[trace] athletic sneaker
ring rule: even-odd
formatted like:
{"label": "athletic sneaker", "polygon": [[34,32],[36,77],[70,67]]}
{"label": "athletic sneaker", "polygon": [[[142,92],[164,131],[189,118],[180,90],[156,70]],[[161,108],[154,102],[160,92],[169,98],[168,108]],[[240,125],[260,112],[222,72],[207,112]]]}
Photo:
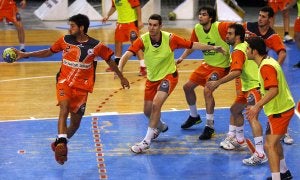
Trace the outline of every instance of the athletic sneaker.
{"label": "athletic sneaker", "polygon": [[214,129],[207,126],[206,125],[203,132],[199,137],[199,139],[202,140],[208,140],[212,138],[213,135],[214,137],[215,133]]}
{"label": "athletic sneaker", "polygon": [[58,163],[62,165],[63,165],[66,160],[67,162],[67,154],[68,150],[67,145],[67,139],[65,138],[57,138],[55,142],[51,143],[51,147],[52,149],[55,153],[55,158]]}
{"label": "athletic sneaker", "polygon": [[238,150],[244,148],[248,147],[247,146],[247,144],[245,140],[241,143],[238,142],[236,138],[231,136],[227,136],[224,141],[223,140],[220,144],[220,148],[221,147],[226,150]]}
{"label": "athletic sneaker", "polygon": [[294,41],[293,40],[293,38],[289,35],[288,34],[284,36],[284,40],[282,40],[286,43]]}
{"label": "athletic sneaker", "polygon": [[251,157],[247,159],[243,159],[242,163],[243,162],[246,166],[247,165],[253,166],[262,164],[268,161],[268,159],[266,155],[267,154],[263,154],[263,157],[259,157],[257,152],[255,152]]}
{"label": "athletic sneaker", "polygon": [[287,133],[286,133],[281,140],[286,144],[289,145],[293,144],[294,141],[291,136]]}
{"label": "athletic sneaker", "polygon": [[[281,180],[289,180],[293,179],[293,177],[288,169],[285,173],[280,173],[280,176]],[[267,180],[272,180],[272,177],[268,177]]]}
{"label": "athletic sneaker", "polygon": [[147,74],[146,67],[144,67],[140,66],[139,76],[146,76]]}
{"label": "athletic sneaker", "polygon": [[293,65],[294,68],[300,68],[300,60],[297,64]]}
{"label": "athletic sneaker", "polygon": [[145,152],[146,150],[150,148],[150,144],[148,144],[144,139],[142,142],[138,143],[131,147],[131,151],[138,154],[141,153]]}
{"label": "athletic sneaker", "polygon": [[154,132],[154,136],[153,139],[156,139],[162,131],[162,133],[163,133],[167,131],[168,131],[168,125],[164,122],[162,122],[162,126],[159,128],[157,128],[157,132]]}
{"label": "athletic sneaker", "polygon": [[181,128],[185,129],[189,128],[194,125],[197,124],[201,123],[202,121],[199,115],[196,117],[189,116],[187,120],[181,125]]}
{"label": "athletic sneaker", "polygon": [[288,180],[293,179],[293,176],[292,176],[290,171],[288,170],[284,173],[280,173],[281,180]]}

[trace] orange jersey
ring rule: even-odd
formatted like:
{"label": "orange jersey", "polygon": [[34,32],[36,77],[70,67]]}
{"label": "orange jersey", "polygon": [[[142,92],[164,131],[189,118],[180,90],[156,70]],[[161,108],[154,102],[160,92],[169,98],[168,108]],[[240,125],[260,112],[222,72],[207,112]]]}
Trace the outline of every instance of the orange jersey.
{"label": "orange jersey", "polygon": [[273,3],[278,3],[287,2],[287,3],[291,1],[289,0],[268,0],[268,3],[272,2]]}
{"label": "orange jersey", "polygon": [[77,41],[74,36],[70,35],[65,35],[59,39],[51,46],[50,50],[54,53],[58,52],[63,51],[62,58],[62,64],[59,72],[57,76],[57,80],[59,83],[66,82],[68,86],[89,91],[92,92],[94,84],[95,78],[95,69],[97,64],[96,57],[98,56],[105,60],[109,60],[113,54],[113,51],[106,46],[102,43],[97,40],[90,37],[88,41],[81,43]]}
{"label": "orange jersey", "polygon": [[16,7],[16,4],[14,0],[0,0],[0,10],[4,10],[9,9]]}
{"label": "orange jersey", "polygon": [[231,71],[235,70],[239,70],[242,71],[244,63],[246,59],[246,57],[244,53],[240,50],[236,50],[232,52],[231,55],[232,62],[231,63]]}
{"label": "orange jersey", "polygon": [[264,81],[264,89],[268,89],[272,87],[278,87],[277,72],[273,66],[269,65],[265,65],[261,68],[260,72]]}
{"label": "orange jersey", "polygon": [[259,37],[263,38],[265,42],[267,47],[275,51],[277,54],[282,50],[286,51],[286,49],[282,40],[280,36],[271,28],[269,28],[266,34],[262,35],[259,30],[258,27],[258,22],[248,22],[244,24],[244,27],[246,31],[246,38],[249,37],[259,36]]}
{"label": "orange jersey", "polygon": [[[140,1],[138,0],[128,0],[128,1],[133,9],[134,8],[136,8],[134,7],[140,6]],[[112,0],[112,6],[115,7],[115,2],[114,1],[116,0]]]}
{"label": "orange jersey", "polygon": [[[220,22],[219,27],[218,25],[218,30],[220,35],[222,39],[222,40],[226,41],[226,36],[228,27],[232,24],[234,23],[231,22]],[[199,42],[199,40],[197,36],[196,37],[195,29],[193,29],[192,34],[190,40],[194,42]]]}
{"label": "orange jersey", "polygon": [[21,17],[19,13],[18,14],[18,9],[16,5],[15,1],[11,0],[0,0],[0,22],[2,22],[4,17],[5,19],[6,17],[6,21],[11,22],[15,22],[20,21]]}
{"label": "orange jersey", "polygon": [[[188,49],[192,48],[193,44],[193,42],[187,40],[181,37],[174,34],[172,34],[170,38],[170,42],[169,44],[172,51],[176,50],[174,49],[184,48],[188,48]],[[144,45],[142,40],[143,39],[139,38],[129,47],[128,51],[130,51],[134,53],[135,54],[137,54],[138,51],[142,49],[142,50],[144,49]]]}

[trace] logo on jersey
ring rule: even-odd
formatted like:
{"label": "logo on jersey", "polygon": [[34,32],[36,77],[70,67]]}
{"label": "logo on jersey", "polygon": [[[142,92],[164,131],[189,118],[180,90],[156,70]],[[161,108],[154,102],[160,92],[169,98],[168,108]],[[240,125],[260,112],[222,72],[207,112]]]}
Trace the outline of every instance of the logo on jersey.
{"label": "logo on jersey", "polygon": [[87,55],[91,55],[94,54],[94,49],[88,49],[87,53],[89,54]]}
{"label": "logo on jersey", "polygon": [[[217,52],[214,50],[204,50],[203,53],[205,56],[212,56],[216,54]],[[211,42],[206,43],[209,45],[215,46],[215,43]]]}
{"label": "logo on jersey", "polygon": [[62,63],[64,63],[62,64],[72,68],[84,69],[88,69],[92,67],[92,63],[86,63],[80,62],[70,61],[66,59],[63,59]]}

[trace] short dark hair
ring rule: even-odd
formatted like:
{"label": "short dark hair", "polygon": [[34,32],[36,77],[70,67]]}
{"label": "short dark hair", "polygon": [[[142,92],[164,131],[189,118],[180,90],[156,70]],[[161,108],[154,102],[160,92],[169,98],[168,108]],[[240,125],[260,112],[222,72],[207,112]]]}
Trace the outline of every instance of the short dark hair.
{"label": "short dark hair", "polygon": [[244,27],[240,24],[236,23],[232,24],[227,28],[231,28],[235,30],[235,35],[239,35],[240,37],[241,42],[244,42],[245,38],[245,31]]}
{"label": "short dark hair", "polygon": [[274,17],[274,10],[269,6],[265,6],[261,8],[260,11],[265,12],[269,13],[268,14],[269,19],[270,17]]}
{"label": "short dark hair", "polygon": [[158,14],[153,14],[149,17],[149,21],[150,19],[153,20],[158,20],[159,21],[159,25],[163,24],[162,23],[162,17]]}
{"label": "short dark hair", "polygon": [[216,11],[213,7],[209,6],[204,6],[200,8],[198,12],[199,15],[202,10],[207,11],[208,14],[211,19],[212,17],[211,23],[214,23],[216,20]]}
{"label": "short dark hair", "polygon": [[81,14],[76,14],[78,15],[74,15],[69,18],[69,21],[71,21],[75,23],[78,27],[83,26],[84,26],[84,31],[85,35],[88,31],[88,30],[90,23],[88,16]]}
{"label": "short dark hair", "polygon": [[266,45],[263,39],[262,38],[257,36],[258,37],[251,37],[247,39],[248,44],[251,49],[256,50],[257,50],[259,55],[267,55]]}

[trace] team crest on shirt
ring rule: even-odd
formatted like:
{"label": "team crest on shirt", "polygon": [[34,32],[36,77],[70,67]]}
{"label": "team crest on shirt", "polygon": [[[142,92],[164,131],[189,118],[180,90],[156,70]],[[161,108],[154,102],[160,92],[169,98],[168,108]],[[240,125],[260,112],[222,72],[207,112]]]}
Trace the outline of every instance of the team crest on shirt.
{"label": "team crest on shirt", "polygon": [[94,54],[94,49],[88,49],[88,52],[87,50],[88,55]]}

